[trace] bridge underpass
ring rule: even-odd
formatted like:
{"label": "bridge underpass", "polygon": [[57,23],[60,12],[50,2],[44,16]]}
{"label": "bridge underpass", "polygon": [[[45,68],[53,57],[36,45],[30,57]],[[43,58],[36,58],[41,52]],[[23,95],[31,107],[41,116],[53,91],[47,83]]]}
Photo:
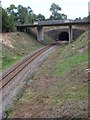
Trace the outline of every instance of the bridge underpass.
{"label": "bridge underpass", "polygon": [[[21,31],[31,27],[37,27],[37,32],[38,30],[37,35],[37,40],[42,41],[44,40],[44,36],[43,27],[52,26],[68,26],[68,35],[66,36],[69,36],[69,42],[70,44],[73,40],[73,31],[72,26],[77,25],[81,26],[79,25],[83,26],[81,25],[86,25],[90,24],[90,21],[80,21],[76,22],[78,21],[69,22],[65,21],[67,22],[58,20],[54,20],[52,21],[41,21],[36,24],[22,25],[16,25],[17,29],[17,30]],[[67,39],[68,41],[68,38]]]}
{"label": "bridge underpass", "polygon": [[59,34],[58,39],[58,40],[63,41],[69,41],[69,36],[68,32],[63,32]]}
{"label": "bridge underpass", "polygon": [[[59,28],[53,27],[53,29],[48,29],[50,30],[45,29],[47,30],[44,29],[45,32],[43,32],[51,38],[55,40],[56,41],[60,41],[58,40],[63,41],[69,41],[69,36],[68,27],[57,27]],[[73,40],[75,40],[88,29],[87,27],[83,28],[84,27],[78,27],[76,26],[71,29],[73,29],[73,33],[72,34]]]}

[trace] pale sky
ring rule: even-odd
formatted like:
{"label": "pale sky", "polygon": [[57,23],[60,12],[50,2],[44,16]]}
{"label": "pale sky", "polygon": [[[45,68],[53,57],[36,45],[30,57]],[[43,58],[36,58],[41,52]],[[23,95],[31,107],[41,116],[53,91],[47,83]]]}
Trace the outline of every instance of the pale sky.
{"label": "pale sky", "polygon": [[40,13],[44,15],[45,17],[46,18],[50,18],[48,17],[52,14],[51,13],[49,10],[52,3],[55,3],[59,5],[62,9],[61,13],[63,13],[67,15],[69,19],[75,19],[76,17],[80,17],[82,18],[88,16],[88,4],[89,0],[2,0],[2,7],[5,8],[9,7],[12,3],[13,4],[17,7],[19,4],[25,7],[30,6],[34,12],[34,13],[38,15]]}

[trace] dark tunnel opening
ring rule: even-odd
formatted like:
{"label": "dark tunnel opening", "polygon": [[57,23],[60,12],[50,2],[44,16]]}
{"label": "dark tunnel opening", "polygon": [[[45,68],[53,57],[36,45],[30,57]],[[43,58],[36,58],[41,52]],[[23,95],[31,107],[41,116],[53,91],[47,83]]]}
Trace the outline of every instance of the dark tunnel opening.
{"label": "dark tunnel opening", "polygon": [[63,41],[69,41],[69,36],[68,32],[63,32],[59,34],[58,39],[58,40]]}

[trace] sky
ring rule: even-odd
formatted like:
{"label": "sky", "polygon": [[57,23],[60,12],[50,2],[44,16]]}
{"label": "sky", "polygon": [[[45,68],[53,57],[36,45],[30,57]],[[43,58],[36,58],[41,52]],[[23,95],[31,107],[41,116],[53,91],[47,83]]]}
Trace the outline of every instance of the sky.
{"label": "sky", "polygon": [[58,4],[61,8],[62,8],[61,13],[63,13],[67,15],[68,19],[74,19],[80,17],[82,18],[88,16],[88,4],[89,0],[2,0],[2,4],[1,2],[3,8],[7,8],[8,7],[12,4],[13,4],[17,7],[19,4],[25,7],[30,6],[35,14],[38,15],[40,13],[44,15],[46,19],[50,17],[51,13],[49,10],[52,3]]}

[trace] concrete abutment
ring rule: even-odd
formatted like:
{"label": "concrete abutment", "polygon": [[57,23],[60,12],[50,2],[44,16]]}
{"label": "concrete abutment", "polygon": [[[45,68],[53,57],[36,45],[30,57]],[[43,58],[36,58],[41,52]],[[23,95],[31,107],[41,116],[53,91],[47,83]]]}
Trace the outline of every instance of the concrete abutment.
{"label": "concrete abutment", "polygon": [[39,41],[43,41],[44,39],[44,35],[43,28],[44,27],[41,26],[37,27],[37,32],[38,30],[37,35],[37,40]]}
{"label": "concrete abutment", "polygon": [[69,43],[71,43],[73,39],[73,32],[72,25],[69,25]]}

